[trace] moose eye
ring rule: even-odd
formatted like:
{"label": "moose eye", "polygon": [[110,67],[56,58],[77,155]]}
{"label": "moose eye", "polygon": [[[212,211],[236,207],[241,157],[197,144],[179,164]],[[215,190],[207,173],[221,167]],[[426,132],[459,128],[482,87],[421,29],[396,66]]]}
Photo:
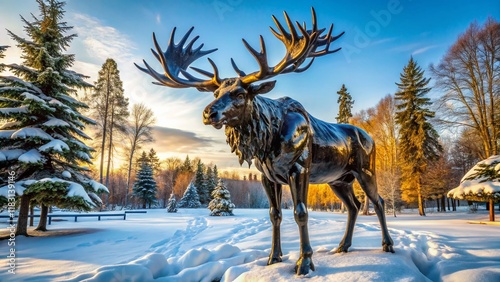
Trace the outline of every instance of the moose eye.
{"label": "moose eye", "polygon": [[217,98],[219,95],[219,91],[214,91],[213,93],[215,98]]}

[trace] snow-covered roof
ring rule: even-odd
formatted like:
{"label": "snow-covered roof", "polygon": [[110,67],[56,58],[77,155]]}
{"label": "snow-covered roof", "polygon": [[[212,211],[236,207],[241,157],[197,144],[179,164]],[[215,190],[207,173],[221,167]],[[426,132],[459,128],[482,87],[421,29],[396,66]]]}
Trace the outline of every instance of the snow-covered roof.
{"label": "snow-covered roof", "polygon": [[492,199],[495,201],[500,201],[500,178],[496,178],[492,179],[479,172],[482,171],[486,168],[493,169],[498,176],[500,173],[500,155],[496,155],[479,162],[463,177],[459,186],[453,189],[448,192],[448,197],[459,199],[468,199],[475,200],[482,199],[487,200]]}

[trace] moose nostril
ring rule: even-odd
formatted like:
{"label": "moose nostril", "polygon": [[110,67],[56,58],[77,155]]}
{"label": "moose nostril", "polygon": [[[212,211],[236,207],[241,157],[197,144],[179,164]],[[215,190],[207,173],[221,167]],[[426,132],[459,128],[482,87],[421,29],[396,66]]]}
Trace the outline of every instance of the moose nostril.
{"label": "moose nostril", "polygon": [[212,119],[216,117],[218,113],[215,111],[213,113],[212,111],[209,115],[209,118]]}

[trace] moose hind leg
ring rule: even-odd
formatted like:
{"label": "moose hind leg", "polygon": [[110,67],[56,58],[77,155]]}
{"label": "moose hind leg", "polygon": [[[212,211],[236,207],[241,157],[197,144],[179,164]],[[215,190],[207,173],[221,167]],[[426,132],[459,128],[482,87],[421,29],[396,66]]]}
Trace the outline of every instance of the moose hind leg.
{"label": "moose hind leg", "polygon": [[268,265],[274,264],[282,261],[282,256],[280,234],[280,226],[282,219],[281,205],[282,191],[282,185],[272,182],[263,175],[262,176],[262,183],[268,197],[269,202],[270,206],[269,212],[270,220],[272,224],[272,245],[271,250],[268,261]]}
{"label": "moose hind leg", "polygon": [[351,175],[348,177],[351,178],[350,182],[338,181],[330,184],[330,186],[333,191],[337,196],[345,205],[348,212],[348,216],[345,233],[336,251],[338,253],[347,252],[352,243],[353,232],[355,224],[361,204],[357,199],[354,194],[352,183],[354,177]]}
{"label": "moose hind leg", "polygon": [[380,223],[382,234],[382,241],[383,251],[388,252],[395,252],[393,247],[394,243],[388,231],[385,215],[385,212],[383,200],[378,194],[376,181],[374,176],[362,170],[357,178],[363,190],[373,204],[376,213]]}

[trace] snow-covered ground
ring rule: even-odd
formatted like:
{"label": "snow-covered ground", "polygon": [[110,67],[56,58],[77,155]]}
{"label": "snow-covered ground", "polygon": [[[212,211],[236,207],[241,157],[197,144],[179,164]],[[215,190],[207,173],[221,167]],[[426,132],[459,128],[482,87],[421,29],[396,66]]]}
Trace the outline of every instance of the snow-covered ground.
{"label": "snow-covered ground", "polygon": [[[465,212],[449,213],[430,213],[426,218],[415,215],[401,215],[396,218],[388,216],[389,229],[395,244],[395,254],[381,252],[381,234],[376,216],[359,216],[356,227],[352,246],[349,253],[335,254],[329,252],[336,248],[343,235],[346,218],[345,214],[321,212],[310,212],[309,228],[312,246],[315,251],[313,260],[317,269],[304,277],[294,275],[293,270],[299,249],[297,228],[291,210],[284,210],[282,233],[283,262],[270,266],[266,266],[271,237],[271,226],[266,209],[235,209],[232,217],[210,217],[208,209],[180,209],[178,213],[168,213],[164,210],[148,210],[146,214],[129,214],[126,221],[110,218],[81,218],[75,223],[71,217],[66,221],[54,221],[45,236],[28,238],[22,237],[15,238],[16,275],[8,273],[7,240],[1,240],[0,281],[183,281],[282,281],[492,281],[500,281],[500,225],[468,224],[472,220],[486,220],[487,212],[471,214]],[[8,233],[6,220],[2,219],[0,223],[2,237]]]}

